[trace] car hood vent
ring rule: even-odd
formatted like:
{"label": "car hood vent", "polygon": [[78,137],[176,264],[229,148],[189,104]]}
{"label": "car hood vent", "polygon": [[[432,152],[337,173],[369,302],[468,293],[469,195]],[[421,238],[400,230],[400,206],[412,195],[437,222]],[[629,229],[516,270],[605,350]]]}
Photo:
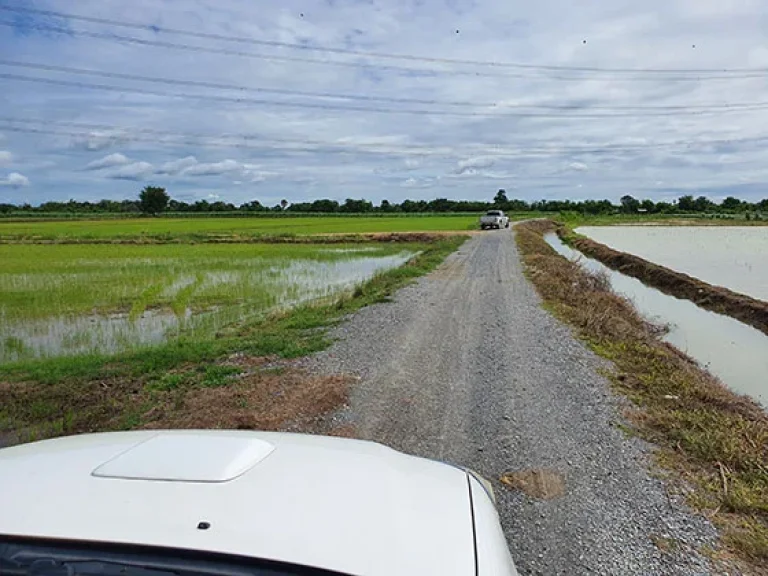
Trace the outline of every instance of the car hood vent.
{"label": "car hood vent", "polygon": [[184,433],[160,433],[120,454],[97,467],[93,472],[93,476],[103,478],[210,483],[218,483],[230,481],[242,475],[268,456],[274,449],[273,445],[265,441],[240,435],[228,435],[224,432],[216,434],[188,432]]}

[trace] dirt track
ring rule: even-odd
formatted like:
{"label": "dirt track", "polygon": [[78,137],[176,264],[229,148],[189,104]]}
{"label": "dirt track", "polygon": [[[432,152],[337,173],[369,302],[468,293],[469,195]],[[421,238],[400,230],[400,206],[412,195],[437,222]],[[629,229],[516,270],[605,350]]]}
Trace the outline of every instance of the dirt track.
{"label": "dirt track", "polygon": [[[648,448],[620,431],[622,401],[614,396],[599,371],[608,366],[575,340],[568,329],[541,308],[539,298],[525,278],[511,232],[502,230],[474,236],[437,271],[397,293],[393,302],[365,308],[334,332],[338,340],[332,348],[307,362],[315,370],[331,373],[353,373],[362,377],[342,418],[350,421],[359,437],[381,442],[406,452],[468,466],[496,481],[506,471],[521,472],[544,469],[552,473],[542,492],[534,490],[530,495],[495,482],[501,518],[520,574],[709,574],[710,566],[695,549],[712,541],[715,532],[708,523],[686,511],[650,473]],[[564,481],[564,495],[558,496],[557,481]]]}

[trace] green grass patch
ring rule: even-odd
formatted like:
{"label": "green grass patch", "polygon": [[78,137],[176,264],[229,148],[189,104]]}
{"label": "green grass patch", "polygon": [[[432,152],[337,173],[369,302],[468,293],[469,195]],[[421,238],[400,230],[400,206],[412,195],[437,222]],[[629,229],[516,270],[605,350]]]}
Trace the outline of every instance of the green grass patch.
{"label": "green grass patch", "polygon": [[203,373],[203,377],[201,381],[201,386],[211,388],[226,386],[236,374],[241,372],[239,368],[230,366],[215,365],[211,365],[204,368]]}
{"label": "green grass patch", "polygon": [[230,236],[251,237],[288,235],[305,236],[319,234],[360,234],[365,233],[463,231],[477,228],[479,215],[427,215],[419,217],[361,217],[290,217],[268,218],[141,218],[117,220],[88,220],[30,221],[0,222],[0,241],[4,241],[32,238],[54,240],[77,239],[87,240],[161,238],[168,240],[202,240]]}

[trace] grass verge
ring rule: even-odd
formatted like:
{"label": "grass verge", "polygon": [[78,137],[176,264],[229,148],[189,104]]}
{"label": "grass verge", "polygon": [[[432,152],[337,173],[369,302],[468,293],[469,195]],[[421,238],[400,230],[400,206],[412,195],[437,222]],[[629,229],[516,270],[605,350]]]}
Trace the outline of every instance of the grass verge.
{"label": "grass verge", "polygon": [[465,237],[442,237],[401,267],[380,274],[336,302],[320,306],[305,306],[258,321],[232,325],[220,331],[214,339],[176,341],[157,347],[118,356],[94,355],[29,361],[0,366],[0,443],[15,443],[69,434],[150,427],[255,427],[263,429],[303,426],[345,402],[347,381],[337,378],[316,378],[291,368],[273,369],[279,360],[300,357],[320,350],[330,344],[325,331],[347,315],[373,303],[386,301],[395,291],[436,267],[465,241]]}
{"label": "grass verge", "polygon": [[617,370],[611,376],[616,389],[632,400],[636,407],[626,415],[640,436],[659,446],[658,460],[674,479],[684,479],[690,504],[708,516],[720,529],[725,553],[744,563],[749,572],[758,574],[768,560],[768,415],[752,400],[735,394],[681,353],[659,339],[657,330],[640,317],[630,302],[612,292],[606,279],[589,273],[555,253],[543,238],[543,233],[554,230],[554,224],[548,220],[521,224],[516,228],[518,245],[529,277],[550,310],[574,328],[576,333],[597,353],[613,362]]}

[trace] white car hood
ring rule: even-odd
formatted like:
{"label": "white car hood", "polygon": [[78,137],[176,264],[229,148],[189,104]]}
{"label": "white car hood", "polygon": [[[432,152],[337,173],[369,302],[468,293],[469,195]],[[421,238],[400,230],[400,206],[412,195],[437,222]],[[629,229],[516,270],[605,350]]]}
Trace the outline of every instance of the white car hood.
{"label": "white car hood", "polygon": [[[101,433],[0,449],[0,534],[58,539],[112,542],[210,551],[276,560],[362,575],[470,575],[475,573],[474,539],[467,474],[449,466],[400,454],[383,446],[367,442],[274,433],[213,431]],[[211,525],[207,530],[197,529],[201,521]]]}

